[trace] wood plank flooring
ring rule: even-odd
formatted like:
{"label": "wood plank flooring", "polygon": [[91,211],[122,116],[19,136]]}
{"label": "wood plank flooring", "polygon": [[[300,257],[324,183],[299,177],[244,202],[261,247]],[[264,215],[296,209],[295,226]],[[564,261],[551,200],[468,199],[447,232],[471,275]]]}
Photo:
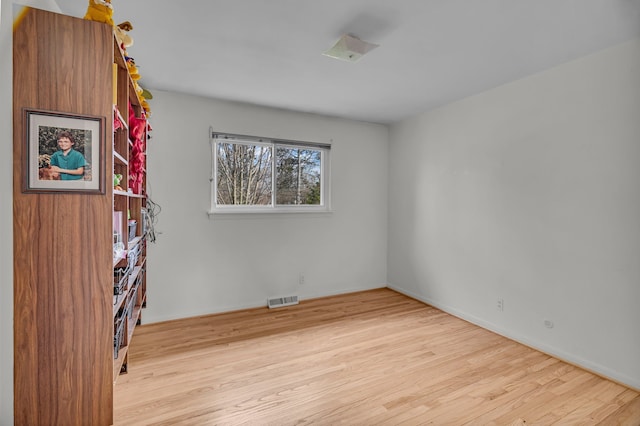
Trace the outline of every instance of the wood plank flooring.
{"label": "wood plank flooring", "polygon": [[639,393],[478,327],[387,288],[301,302],[299,305],[271,310],[262,308],[141,326],[136,329],[129,357],[129,373],[118,377],[114,396],[116,425],[283,425],[306,424],[331,425],[640,425],[640,397]]}

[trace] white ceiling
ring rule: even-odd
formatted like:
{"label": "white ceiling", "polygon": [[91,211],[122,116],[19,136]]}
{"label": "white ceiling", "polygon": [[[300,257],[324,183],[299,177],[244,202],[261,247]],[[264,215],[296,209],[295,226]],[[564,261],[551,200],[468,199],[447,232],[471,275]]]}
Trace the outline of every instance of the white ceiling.
{"label": "white ceiling", "polygon": [[[127,20],[132,23],[135,43],[128,51],[140,69],[141,85],[151,90],[158,89],[380,123],[391,123],[427,110],[503,84],[636,37],[640,37],[640,0],[215,0],[138,0],[132,1],[112,0],[115,24]],[[345,32],[380,46],[354,64],[321,55]],[[64,14],[80,17],[84,15],[87,2],[78,0],[55,0]]]}

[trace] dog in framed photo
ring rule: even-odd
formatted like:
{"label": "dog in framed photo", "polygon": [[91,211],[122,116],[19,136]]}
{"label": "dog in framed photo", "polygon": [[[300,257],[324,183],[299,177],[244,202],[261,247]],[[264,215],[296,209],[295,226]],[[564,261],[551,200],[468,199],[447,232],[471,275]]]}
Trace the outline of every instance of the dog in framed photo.
{"label": "dog in framed photo", "polygon": [[38,172],[39,180],[60,180],[60,173],[56,172],[51,169],[51,164],[50,155],[46,154],[42,154],[38,156]]}

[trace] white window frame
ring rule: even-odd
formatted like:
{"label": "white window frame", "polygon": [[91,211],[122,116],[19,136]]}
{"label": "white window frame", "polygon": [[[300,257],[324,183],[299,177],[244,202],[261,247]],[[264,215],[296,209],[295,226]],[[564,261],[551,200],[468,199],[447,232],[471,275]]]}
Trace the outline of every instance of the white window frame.
{"label": "white window frame", "polygon": [[[281,213],[324,213],[331,212],[331,201],[330,157],[331,145],[311,142],[278,139],[214,132],[210,129],[211,159],[211,172],[210,181],[211,185],[210,196],[210,206],[209,215],[234,214],[258,214]],[[217,205],[217,141],[228,143],[270,146],[272,150],[272,181],[271,205]],[[320,151],[321,155],[321,174],[320,178],[321,198],[319,205],[276,205],[276,151],[277,147],[286,147],[308,149]]]}

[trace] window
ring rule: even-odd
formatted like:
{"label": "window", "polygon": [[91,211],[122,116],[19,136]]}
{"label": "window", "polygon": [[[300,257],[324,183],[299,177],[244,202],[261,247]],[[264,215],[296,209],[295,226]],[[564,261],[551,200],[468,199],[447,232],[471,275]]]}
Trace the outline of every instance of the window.
{"label": "window", "polygon": [[329,158],[330,146],[316,143],[267,139],[236,135],[212,133],[212,204],[211,213],[252,212],[284,212],[329,211]]}

